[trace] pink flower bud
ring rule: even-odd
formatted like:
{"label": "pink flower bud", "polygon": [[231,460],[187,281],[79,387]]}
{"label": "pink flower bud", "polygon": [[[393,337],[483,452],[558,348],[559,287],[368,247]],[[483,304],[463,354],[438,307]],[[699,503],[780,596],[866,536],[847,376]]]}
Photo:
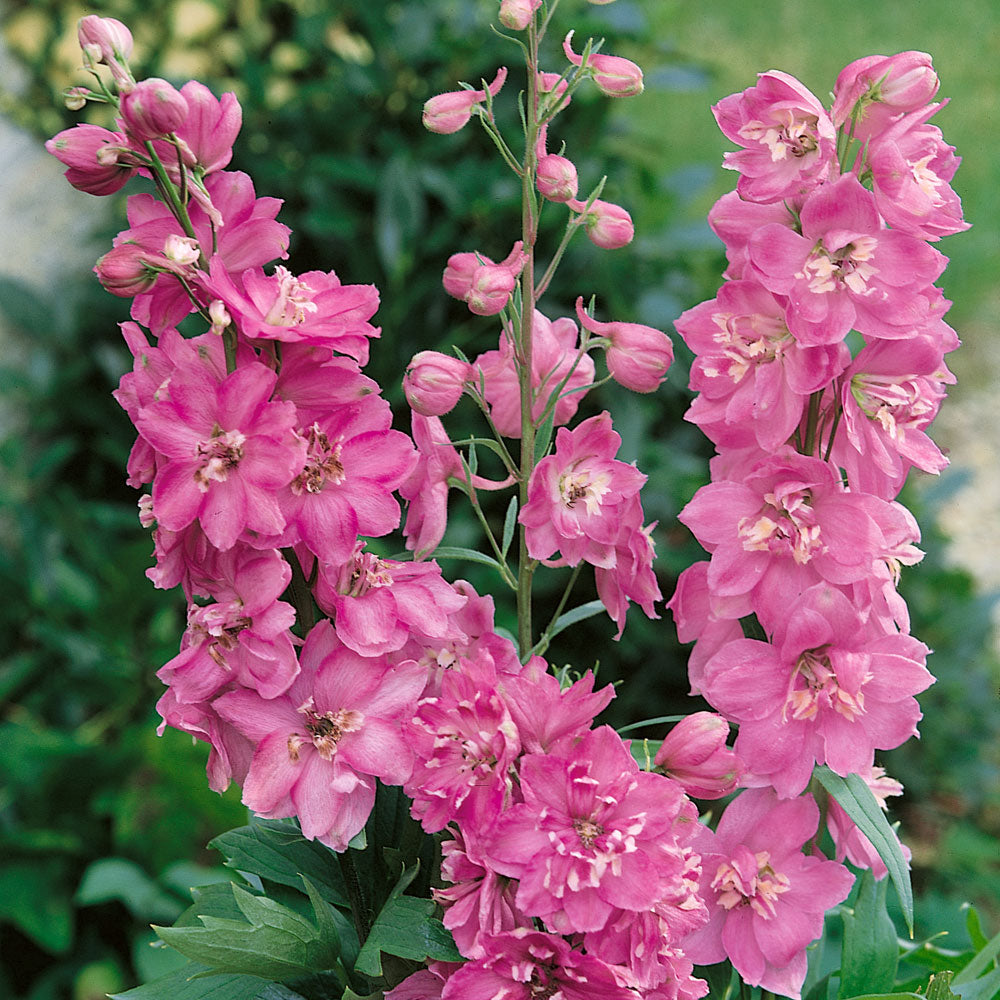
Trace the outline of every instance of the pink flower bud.
{"label": "pink flower bud", "polygon": [[231,324],[232,320],[230,315],[223,301],[219,299],[214,299],[210,304],[208,309],[211,326],[209,332],[220,336],[226,328]]}
{"label": "pink flower bud", "polygon": [[68,110],[78,111],[83,109],[86,105],[89,96],[92,92],[88,88],[79,86],[68,88],[64,93],[64,104]]}
{"label": "pink flower bud", "polygon": [[133,48],[133,39],[130,31],[123,23],[113,18],[94,15],[87,15],[78,22],[78,39],[80,46],[85,52],[98,53],[94,61],[108,64],[127,61],[131,56]]}
{"label": "pink flower bud", "polygon": [[91,124],[79,124],[73,128],[62,131],[45,143],[45,149],[68,167],[65,175],[70,184],[79,190],[95,195],[108,195],[117,191],[124,185],[134,172],[134,166],[127,160],[127,141],[125,136]]}
{"label": "pink flower bud", "polygon": [[576,311],[581,324],[585,329],[609,340],[606,350],[606,359],[610,373],[617,383],[633,391],[646,393],[656,390],[673,360],[672,343],[665,333],[654,328],[636,323],[620,322],[600,323],[585,313],[581,296],[576,303]]}
{"label": "pink flower bud", "polygon": [[470,288],[465,298],[471,312],[484,316],[496,315],[503,310],[516,284],[516,274],[502,264],[497,265],[490,264],[478,266],[472,274]]}
{"label": "pink flower bud", "polygon": [[[907,51],[888,57],[878,55],[865,57],[849,64],[838,76],[834,90],[835,98],[831,113],[835,126],[839,127],[854,113],[859,101],[863,102],[861,110],[864,119],[873,119],[862,133],[862,137],[872,133],[872,122],[881,128],[892,115],[918,109],[929,103],[938,90],[939,82],[929,54],[917,51]],[[871,104],[885,105],[884,109],[869,108]]]}
{"label": "pink flower bud", "polygon": [[177,234],[170,234],[165,241],[163,251],[164,255],[169,261],[183,266],[196,264],[202,251],[197,240],[187,237],[182,237]]}
{"label": "pink flower bud", "polygon": [[115,247],[98,260],[94,269],[103,287],[112,294],[120,297],[129,298],[148,292],[155,282],[159,273],[156,267],[152,266],[149,255],[134,244],[124,243]]}
{"label": "pink flower bud", "polygon": [[593,202],[587,211],[585,203],[575,200],[567,201],[568,206],[574,211],[582,213],[586,211],[585,224],[588,237],[596,246],[606,249],[616,249],[624,246],[631,242],[634,236],[634,226],[630,215],[623,207],[597,199]]}
{"label": "pink flower bud", "polygon": [[543,197],[555,202],[565,202],[576,197],[578,189],[578,178],[575,166],[568,158],[555,154],[546,154],[539,159],[536,177],[536,186]]}
{"label": "pink flower bud", "polygon": [[450,256],[442,278],[443,286],[448,294],[460,300],[464,301],[471,287],[472,276],[475,270],[484,263],[490,264],[494,262],[489,258],[473,252],[460,252]]}
{"label": "pink flower bud", "polygon": [[[625,58],[598,53],[588,56],[586,67],[592,72],[593,78],[601,92],[610,97],[626,97],[639,95],[644,90],[642,69],[636,64]],[[582,66],[582,56],[575,53],[571,47],[571,40],[574,32],[570,30],[563,43],[563,48],[568,60],[576,66]]]}
{"label": "pink flower bud", "polygon": [[[455,92],[448,92],[436,95],[425,103],[422,118],[424,126],[430,131],[441,134],[450,134],[458,131],[466,125],[471,118],[472,110],[479,102],[486,99],[486,90],[463,90]],[[491,96],[496,96],[505,81],[507,74],[507,67],[500,67],[494,80],[487,88]]]}
{"label": "pink flower bud", "polygon": [[742,765],[737,755],[726,747],[729,730],[728,723],[719,715],[708,712],[699,712],[686,717],[669,732],[655,756],[655,764],[657,769],[680,784],[688,795],[701,799],[718,799],[734,790],[742,773]]}
{"label": "pink flower bud", "polygon": [[166,81],[158,78],[149,78],[138,83],[121,101],[121,113],[128,133],[134,138],[141,141],[164,137],[183,125],[189,115],[189,106],[184,96]]}
{"label": "pink flower bud", "polygon": [[411,409],[426,417],[441,416],[451,411],[460,399],[465,385],[473,376],[472,364],[436,351],[423,351],[415,355],[407,368],[403,381],[404,392]]}
{"label": "pink flower bud", "polygon": [[541,0],[501,0],[499,15],[500,22],[507,28],[520,31],[526,29],[530,23],[534,13],[541,5]]}

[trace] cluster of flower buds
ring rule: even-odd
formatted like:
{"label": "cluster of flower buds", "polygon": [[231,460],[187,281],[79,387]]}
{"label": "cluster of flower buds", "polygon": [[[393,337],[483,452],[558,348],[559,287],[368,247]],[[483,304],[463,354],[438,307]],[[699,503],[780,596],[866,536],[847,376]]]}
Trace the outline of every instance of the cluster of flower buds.
{"label": "cluster of flower buds", "polygon": [[[746,982],[797,997],[805,972],[804,947],[820,928],[819,906],[798,914],[798,866],[777,858],[772,842],[788,843],[788,830],[775,828],[771,842],[761,828],[779,815],[804,838],[815,832],[817,809],[805,791],[816,763],[863,778],[884,795],[900,793],[874,764],[874,751],[895,748],[915,734],[920,712],[915,696],[934,681],[925,665],[927,646],[909,634],[908,614],[896,588],[900,566],[919,560],[919,532],[911,514],[895,500],[911,467],[937,474],[947,461],[925,432],[953,378],[943,359],[959,342],[943,318],[949,305],[934,284],[947,261],[930,243],[967,227],[950,183],[959,161],[928,120],[942,104],[929,103],[939,86],[928,55],[911,52],[857,60],[839,75],[830,112],[794,77],[771,71],[713,108],[721,130],[742,149],[726,154],[725,166],[740,172],[736,191],[721,198],[708,218],[727,248],[727,280],[716,297],[685,312],[675,325],[694,354],[690,387],[698,393],[687,415],[716,444],[711,483],[699,490],[680,516],[711,556],[684,572],[671,602],[682,641],[696,640],[689,667],[691,687],[740,730],[735,745],[751,785],[724,814],[715,834],[701,834],[702,889],[713,918],[685,946],[700,964],[729,957]],[[827,815],[838,856],[886,875],[876,852],[834,802]],[[838,875],[821,878],[817,868],[807,891],[827,906],[847,892]],[[746,637],[741,623],[755,619],[766,638]]]}

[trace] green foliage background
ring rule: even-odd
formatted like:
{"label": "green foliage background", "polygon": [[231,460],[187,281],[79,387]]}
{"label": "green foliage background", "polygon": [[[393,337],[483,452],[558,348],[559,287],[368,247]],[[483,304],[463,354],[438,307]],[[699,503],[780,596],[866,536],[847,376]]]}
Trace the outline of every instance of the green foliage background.
{"label": "green foliage background", "polygon": [[[207,840],[247,819],[236,789],[217,797],[204,786],[205,748],[174,732],[155,736],[156,669],[175,653],[183,624],[183,604],[143,580],[151,549],[122,472],[133,432],[108,394],[128,362],[116,329],[126,310],[85,274],[52,297],[0,277],[0,310],[15,347],[0,364],[4,401],[21,419],[0,450],[0,997],[89,1000],[165,971],[172,956],[148,947],[150,922],[168,923],[185,907],[190,886],[225,877]],[[2,95],[3,111],[42,139],[80,119],[60,109],[60,88],[78,82],[75,21],[88,11],[119,17],[135,30],[140,71],[182,82],[192,76],[240,96],[246,118],[232,167],[252,174],[259,194],[284,197],[295,271],[335,268],[345,282],[374,282],[381,289],[383,337],[369,370],[396,404],[405,361],[422,348],[486,350],[497,332],[443,295],[439,275],[450,252],[475,248],[502,258],[517,232],[516,187],[475,127],[446,138],[425,133],[419,122],[423,100],[464,80],[476,84],[517,53],[489,31],[495,0],[234,0],[104,0],[85,9],[62,0],[8,3],[4,35],[29,71],[23,91]],[[714,294],[725,260],[703,217],[735,178],[718,167],[725,144],[708,106],[771,67],[793,73],[822,97],[845,62],[873,51],[930,50],[953,103],[935,119],[966,159],[956,181],[974,229],[947,242],[946,292],[956,303],[950,318],[967,344],[953,365],[960,378],[980,385],[996,338],[999,163],[994,135],[1000,19],[991,0],[970,0],[942,17],[938,3],[683,3],[678,0],[624,0],[602,7],[561,0],[562,23],[607,40],[604,50],[633,57],[647,69],[647,92],[636,100],[612,102],[582,92],[552,133],[578,165],[584,187],[608,175],[605,197],[629,207],[639,233],[633,246],[613,254],[575,245],[543,306],[550,316],[570,314],[576,294],[597,294],[600,315],[667,328],[682,310]],[[988,604],[964,572],[946,568],[933,513],[961,472],[953,468],[940,483],[906,494],[925,529],[926,560],[903,578],[916,634],[932,645],[938,684],[924,696],[923,740],[888,756],[887,765],[908,787],[902,836],[913,847],[920,930],[962,929],[961,901],[974,898],[995,929],[1000,913],[997,683],[1000,673],[990,646]],[[586,404],[590,413],[609,408],[624,439],[623,454],[649,474],[645,508],[657,528],[661,589],[669,595],[678,572],[701,554],[675,515],[707,476],[708,445],[680,418],[687,404],[685,350],[677,337],[678,362],[655,400],[607,387]],[[599,648],[602,681],[626,680],[608,717],[618,723],[699,707],[686,697],[683,653],[668,621],[649,622],[639,614],[616,646],[603,616],[561,635],[550,658],[585,669]],[[476,545],[475,524],[457,508],[448,541]],[[114,198],[105,242],[124,224],[124,201]],[[542,621],[563,584],[539,586]],[[495,589],[488,576],[451,564],[481,589]],[[498,106],[513,121],[514,77]],[[548,236],[559,229],[559,212],[548,213]]]}

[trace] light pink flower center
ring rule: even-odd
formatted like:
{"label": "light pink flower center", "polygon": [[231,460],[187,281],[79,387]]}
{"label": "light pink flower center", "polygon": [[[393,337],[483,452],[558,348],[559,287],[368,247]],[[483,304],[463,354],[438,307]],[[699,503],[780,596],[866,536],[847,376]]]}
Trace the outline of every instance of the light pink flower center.
{"label": "light pink flower center", "polygon": [[803,266],[803,271],[796,273],[795,278],[807,281],[810,292],[821,294],[836,291],[845,285],[851,293],[862,295],[869,292],[867,281],[878,272],[872,262],[878,239],[872,236],[859,236],[838,251],[828,251],[820,241],[813,250]]}
{"label": "light pink flower center", "polygon": [[382,560],[370,553],[357,551],[353,560],[348,562],[341,571],[338,592],[344,596],[356,598],[363,596],[373,589],[390,586],[393,581],[389,568]]}
{"label": "light pink flower center", "polygon": [[308,313],[317,313],[318,307],[312,300],[313,291],[308,285],[292,274],[285,267],[277,265],[273,276],[276,280],[276,297],[264,319],[265,323],[276,326],[294,326],[304,322]]}
{"label": "light pink flower center", "polygon": [[917,377],[899,378],[866,374],[854,375],[851,381],[851,392],[860,409],[870,418],[878,423],[890,438],[896,441],[903,441],[906,427],[919,428],[926,425],[934,416],[938,400],[928,397],[926,380]]}
{"label": "light pink flower center", "polygon": [[195,482],[202,493],[207,492],[212,481],[226,482],[229,471],[237,466],[243,457],[243,447],[247,439],[239,430],[223,431],[216,425],[210,438],[198,444],[196,452],[200,464],[194,473]]}
{"label": "light pink flower center", "polygon": [[301,746],[310,741],[321,758],[327,761],[332,760],[337,748],[338,742],[343,735],[360,729],[364,720],[364,715],[360,711],[345,709],[319,714],[316,710],[313,699],[311,696],[296,710],[305,717],[305,734],[293,733],[288,737],[287,747],[290,760],[298,762]]}
{"label": "light pink flower center", "polygon": [[[721,352],[730,362],[725,373],[734,383],[739,383],[749,371],[757,365],[769,363],[780,357],[786,348],[795,342],[781,317],[758,314],[737,314],[720,312],[713,314],[712,318],[719,331],[712,336]],[[713,378],[721,373],[718,368],[705,366],[704,373]]]}
{"label": "light pink flower center", "polygon": [[805,564],[816,554],[826,550],[820,536],[820,526],[815,521],[815,514],[810,504],[811,495],[807,489],[779,486],[772,493],[764,494],[765,505],[755,519],[751,517],[742,517],[738,523],[738,533],[745,551],[769,551],[773,553],[790,553],[797,564]]}
{"label": "light pink flower center", "polygon": [[300,496],[303,492],[314,494],[321,492],[327,482],[338,486],[345,478],[345,473],[341,458],[342,436],[333,443],[315,422],[308,430],[299,434],[307,441],[307,454],[306,463],[302,471],[291,483],[292,492]]}
{"label": "light pink flower center", "polygon": [[769,921],[775,914],[775,905],[780,895],[788,891],[791,881],[785,876],[775,871],[770,865],[769,853],[765,850],[754,854],[741,844],[730,861],[721,863],[711,884],[712,888],[719,891],[718,904],[728,911],[738,906],[749,905],[757,915]]}
{"label": "light pink flower center", "polygon": [[739,135],[749,142],[757,142],[768,148],[772,162],[784,161],[790,157],[800,159],[818,148],[817,116],[806,114],[798,118],[792,109],[785,109],[772,115],[772,121],[768,124],[755,119],[747,123],[739,130]]}
{"label": "light pink flower center", "polygon": [[867,674],[856,692],[852,693],[840,686],[836,673],[825,648],[804,651],[799,658],[789,683],[786,700],[782,710],[782,721],[788,721],[789,713],[794,720],[814,719],[821,709],[833,710],[852,723],[865,713],[864,693],[860,688],[873,675]]}
{"label": "light pink flower center", "polygon": [[188,615],[188,635],[196,642],[207,641],[211,643],[208,650],[210,656],[221,666],[227,666],[221,651],[229,651],[235,648],[238,642],[239,633],[252,625],[252,619],[244,614],[244,608],[242,602],[238,600],[214,603],[203,607],[195,606],[190,609]]}
{"label": "light pink flower center", "polygon": [[567,508],[574,509],[578,503],[582,502],[588,515],[597,515],[600,511],[602,497],[609,491],[610,476],[608,472],[595,473],[588,469],[572,472],[568,472],[559,479],[560,496]]}
{"label": "light pink flower center", "polygon": [[934,157],[932,153],[913,163],[908,160],[914,180],[923,193],[928,197],[934,207],[940,207],[945,203],[941,191],[944,182],[938,176],[929,166]]}

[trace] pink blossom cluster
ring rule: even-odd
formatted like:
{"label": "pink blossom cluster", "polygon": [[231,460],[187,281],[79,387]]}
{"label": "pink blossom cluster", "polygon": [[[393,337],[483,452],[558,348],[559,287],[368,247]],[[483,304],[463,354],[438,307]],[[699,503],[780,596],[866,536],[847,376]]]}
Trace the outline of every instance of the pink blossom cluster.
{"label": "pink blossom cluster", "polygon": [[[686,943],[696,962],[730,959],[746,982],[797,997],[805,972],[804,945],[821,931],[821,912],[848,891],[833,862],[787,858],[786,851],[814,834],[819,815],[806,790],[815,764],[862,777],[885,796],[901,790],[875,766],[875,751],[895,748],[916,733],[920,712],[915,696],[934,681],[926,667],[927,646],[911,635],[906,607],[896,590],[900,567],[920,560],[919,531],[911,515],[896,499],[911,467],[938,474],[947,462],[926,432],[953,378],[943,359],[959,342],[943,318],[949,304],[934,284],[947,260],[931,243],[967,227],[950,183],[959,160],[929,120],[942,103],[930,103],[939,85],[928,55],[911,52],[858,60],[839,75],[829,111],[796,79],[779,71],[761,74],[755,86],[724,99],[713,109],[722,132],[741,149],[726,155],[725,166],[740,173],[735,192],[721,197],[708,218],[725,245],[729,265],[717,297],[684,312],[675,326],[694,353],[690,386],[697,394],[687,415],[716,444],[711,483],[698,491],[679,516],[710,554],[683,573],[670,603],[682,641],[695,640],[689,667],[691,687],[740,730],[735,743],[749,787],[699,841],[710,921]],[[885,864],[834,802],[827,820],[839,856],[885,876]],[[747,622],[759,625],[765,638],[744,637]],[[794,932],[780,917],[799,906]]]}

